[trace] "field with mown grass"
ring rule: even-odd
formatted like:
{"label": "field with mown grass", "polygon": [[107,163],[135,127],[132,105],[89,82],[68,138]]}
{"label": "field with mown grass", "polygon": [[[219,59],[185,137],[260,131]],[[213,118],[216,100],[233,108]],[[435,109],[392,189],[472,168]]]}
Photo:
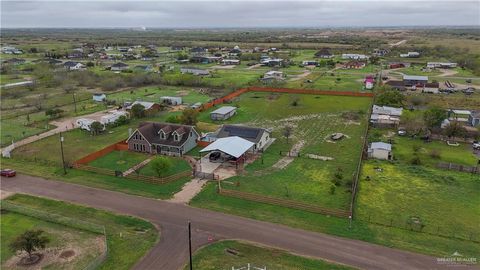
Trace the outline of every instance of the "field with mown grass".
{"label": "field with mown grass", "polygon": [[[98,269],[129,269],[152,248],[159,238],[159,233],[151,223],[140,219],[128,216],[113,214],[109,212],[105,211],[63,202],[25,195],[16,194],[6,199],[8,201],[26,207],[60,215],[75,219],[105,226],[109,251],[106,261]],[[15,226],[29,226],[29,223],[21,224],[14,222]],[[2,218],[2,236],[4,236],[3,231],[3,224],[4,220]],[[58,238],[54,241],[61,241],[63,238]],[[3,245],[4,238],[2,237],[2,251]]]}
{"label": "field with mown grass", "polygon": [[[103,236],[87,231],[51,222],[47,220],[32,217],[6,210],[2,210],[0,214],[1,222],[1,231],[0,254],[2,269],[17,269],[14,264],[19,260],[15,258],[15,253],[9,248],[9,244],[15,240],[20,235],[29,230],[43,230],[44,234],[50,241],[46,246],[48,252],[40,251],[43,254],[50,254],[40,263],[48,267],[48,269],[83,269],[93,260],[103,252]],[[53,256],[54,249],[62,251],[72,250],[75,252],[74,256],[69,258],[69,261],[65,261]],[[22,256],[27,256],[25,252]],[[57,257],[61,254],[57,252]]]}
{"label": "field with mown grass", "polygon": [[[209,119],[209,112],[217,108],[208,110],[200,115],[200,120],[204,122],[242,124],[250,126],[273,129],[272,138],[276,138],[275,142],[253,163],[246,166],[245,172],[240,175],[229,179],[223,184],[224,188],[310,203],[321,206],[338,209],[347,209],[349,204],[351,195],[350,190],[353,174],[359,161],[362,141],[366,126],[366,113],[372,100],[368,98],[328,96],[318,95],[301,95],[254,92],[249,92],[232,101],[232,105],[238,107],[238,113],[226,121],[213,121]],[[295,158],[285,169],[271,167],[277,162],[297,143],[304,145],[300,152],[300,157]],[[293,126],[292,137],[287,141],[282,132],[283,128],[288,125]],[[341,140],[334,142],[330,140],[330,135],[339,131],[347,136]],[[344,112],[356,113],[358,118],[354,120],[342,118]],[[310,154],[334,159],[327,161],[309,158]],[[335,184],[333,182],[336,171],[340,174],[342,179]],[[296,101],[296,105],[291,104]]]}
{"label": "field with mown grass", "polygon": [[113,151],[93,161],[88,164],[89,165],[95,167],[103,168],[118,171],[124,172],[136,165],[147,159],[148,155],[141,153],[129,151]]}
{"label": "field with mown grass", "polygon": [[307,230],[325,233],[347,238],[356,239],[395,248],[407,250],[435,256],[449,256],[456,250],[460,253],[466,256],[478,256],[478,251],[480,248],[480,244],[469,241],[441,237],[424,233],[415,232],[394,227],[382,226],[364,221],[355,218],[352,223],[352,227],[350,229],[348,219],[316,214],[304,211],[266,204],[224,196],[219,196],[216,192],[216,183],[209,183],[200,194],[195,197],[190,203],[191,206],[198,207],[259,220],[286,225]]}
{"label": "field with mown grass", "polygon": [[422,230],[432,233],[438,233],[448,236],[455,236],[480,241],[480,234],[478,230],[478,223],[480,215],[480,177],[474,174],[449,171],[423,166],[417,166],[400,163],[393,163],[370,160],[363,165],[356,208],[357,218],[396,226],[405,228],[414,219],[418,219],[424,227]]}
{"label": "field with mown grass", "polygon": [[[223,241],[214,243],[202,248],[196,252],[193,257],[193,269],[231,269],[231,267],[240,268],[245,267],[249,264],[256,267],[266,267],[266,269],[273,269],[292,270],[296,269],[309,270],[325,270],[354,269],[352,268],[323,261],[294,255],[285,251],[238,241]],[[226,249],[238,252],[236,255],[228,253]],[[187,264],[184,268],[185,270],[189,269]]]}

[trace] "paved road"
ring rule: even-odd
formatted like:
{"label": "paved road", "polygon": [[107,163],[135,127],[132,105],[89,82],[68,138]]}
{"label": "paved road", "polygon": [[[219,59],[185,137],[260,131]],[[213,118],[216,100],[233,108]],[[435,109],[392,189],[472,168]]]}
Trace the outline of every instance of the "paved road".
{"label": "paved road", "polygon": [[363,269],[410,269],[448,269],[436,263],[436,259],[432,257],[394,249],[365,242],[343,238],[291,228],[281,225],[268,223],[190,207],[181,204],[128,195],[121,193],[85,187],[58,181],[53,181],[31,176],[18,175],[14,178],[2,178],[1,183],[2,190],[25,193],[52,198],[109,210],[115,212],[136,216],[149,220],[161,228],[161,240],[135,267],[135,269],[152,269],[173,270],[180,269],[188,260],[187,223],[189,219],[192,223],[193,237],[193,243],[196,248],[209,242],[209,238],[218,239],[240,239],[287,250],[297,254],[319,258]]}

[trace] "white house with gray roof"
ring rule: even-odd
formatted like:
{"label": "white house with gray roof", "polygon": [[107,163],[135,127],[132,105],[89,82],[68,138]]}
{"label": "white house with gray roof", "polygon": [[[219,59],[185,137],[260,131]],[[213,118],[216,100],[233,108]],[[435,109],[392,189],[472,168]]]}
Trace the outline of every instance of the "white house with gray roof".
{"label": "white house with gray roof", "polygon": [[371,143],[368,149],[368,157],[371,158],[385,160],[392,160],[393,156],[392,155],[392,149],[391,144],[386,143],[382,142],[374,142],[372,143]]}

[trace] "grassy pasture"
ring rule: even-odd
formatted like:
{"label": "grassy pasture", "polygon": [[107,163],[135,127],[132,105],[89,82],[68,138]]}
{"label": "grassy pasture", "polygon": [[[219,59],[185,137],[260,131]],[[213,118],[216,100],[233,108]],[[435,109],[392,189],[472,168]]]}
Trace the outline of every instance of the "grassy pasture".
{"label": "grassy pasture", "polygon": [[[14,195],[6,200],[19,205],[68,217],[105,226],[109,251],[106,261],[98,269],[129,269],[159,240],[159,233],[151,223],[137,218],[126,216],[113,214],[109,212],[63,202],[25,195]],[[28,223],[16,222],[11,225],[20,226],[29,226]],[[59,242],[65,240],[58,236],[54,241]],[[2,218],[2,236],[4,228]],[[2,250],[3,250],[3,239],[2,237]]]}
{"label": "grassy pasture", "polygon": [[[171,165],[169,169],[163,173],[162,177],[165,177],[191,170],[191,168],[187,161],[181,158],[171,157],[166,157],[170,160],[171,164]],[[155,171],[153,167],[152,162],[156,159],[154,159],[144,167],[140,170],[140,174],[150,176],[154,176],[158,177],[158,175]]]}
{"label": "grassy pasture", "polygon": [[129,151],[112,151],[106,155],[95,160],[89,163],[88,165],[96,167],[108,169],[112,170],[116,170],[124,172],[130,168],[148,158],[148,156],[142,153],[133,152]]}
{"label": "grassy pasture", "polygon": [[[353,268],[334,264],[319,260],[297,256],[281,250],[267,247],[262,247],[252,244],[235,241],[223,241],[214,243],[199,250],[193,255],[193,269],[230,269],[234,267],[238,268],[250,264],[257,267],[267,267],[267,269],[277,269],[292,270],[297,269],[310,270],[324,270],[351,269]],[[232,249],[238,251],[239,255],[233,255],[226,252],[226,249]],[[189,269],[187,264],[184,268],[185,270]]]}

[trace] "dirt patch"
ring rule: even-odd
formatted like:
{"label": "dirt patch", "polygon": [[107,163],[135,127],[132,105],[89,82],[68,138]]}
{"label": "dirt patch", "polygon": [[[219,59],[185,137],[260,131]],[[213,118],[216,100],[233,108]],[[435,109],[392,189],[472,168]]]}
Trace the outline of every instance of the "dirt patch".
{"label": "dirt patch", "polygon": [[292,156],[288,156],[284,157],[275,163],[272,167],[278,169],[282,169],[286,167],[294,160],[294,156],[298,155],[298,154],[303,146],[305,145],[305,141],[304,140],[300,140],[302,141],[299,141],[294,145],[292,147],[290,151],[290,152]]}
{"label": "dirt patch", "polygon": [[13,195],[14,194],[16,193],[7,191],[4,190],[0,190],[0,200],[2,200],[8,198],[8,197]]}
{"label": "dirt patch", "polygon": [[75,251],[71,250],[66,250],[62,252],[61,252],[59,256],[60,258],[65,259],[69,258],[75,255]]}
{"label": "dirt patch", "polygon": [[176,95],[179,96],[187,96],[189,93],[189,91],[185,90],[180,90],[176,92]]}
{"label": "dirt patch", "polygon": [[334,160],[334,158],[332,157],[324,156],[313,154],[307,154],[306,156],[311,159],[321,160],[325,161]]}
{"label": "dirt patch", "polygon": [[182,111],[185,109],[186,109],[187,106],[185,105],[175,105],[177,106],[172,106],[169,111],[171,112]]}

